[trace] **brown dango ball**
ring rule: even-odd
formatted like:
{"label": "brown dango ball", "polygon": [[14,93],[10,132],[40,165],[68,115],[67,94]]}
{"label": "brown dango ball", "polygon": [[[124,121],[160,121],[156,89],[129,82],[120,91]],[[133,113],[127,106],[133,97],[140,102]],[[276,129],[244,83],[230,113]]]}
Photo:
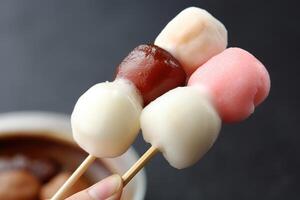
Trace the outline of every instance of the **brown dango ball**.
{"label": "brown dango ball", "polygon": [[40,183],[36,177],[28,172],[29,171],[19,170],[6,170],[8,171],[4,171],[0,172],[0,199],[3,200],[30,200],[37,199],[38,197],[39,192],[40,188]]}
{"label": "brown dango ball", "polygon": [[147,45],[140,45],[133,50],[122,62],[117,69],[116,78],[123,78],[131,81],[137,88],[141,94],[144,101],[144,105],[146,105],[150,102],[166,92],[176,87],[184,85],[186,80],[186,75],[183,69],[178,61],[169,53],[163,49],[154,45],[151,44]]}

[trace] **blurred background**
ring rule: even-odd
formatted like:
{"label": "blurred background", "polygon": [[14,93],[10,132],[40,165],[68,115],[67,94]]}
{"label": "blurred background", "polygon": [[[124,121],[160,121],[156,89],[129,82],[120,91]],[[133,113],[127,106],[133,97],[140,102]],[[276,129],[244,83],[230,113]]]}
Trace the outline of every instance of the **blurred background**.
{"label": "blurred background", "polygon": [[[229,46],[239,46],[251,52],[264,63],[270,73],[272,84],[270,96],[264,104],[256,110],[255,115],[242,123],[234,125],[225,125],[216,144],[202,160],[192,167],[182,170],[178,170],[171,168],[161,155],[155,157],[147,166],[148,183],[146,199],[204,199],[208,200],[221,199],[225,200],[282,199],[296,199],[300,197],[300,172],[299,147],[300,137],[298,132],[299,116],[298,118],[300,95],[299,86],[299,58],[300,52],[299,43],[300,29],[299,24],[300,14],[298,1],[262,1],[220,0],[176,1],[172,0],[132,1],[80,1],[75,0],[63,1],[59,0],[47,1],[29,0],[25,1],[1,0],[0,5],[0,112],[24,110],[41,110],[62,112],[70,114],[77,99],[83,92],[95,83],[112,79],[116,67],[129,52],[139,44],[152,42],[167,22],[183,9],[189,6],[196,6],[206,9],[226,25],[229,35]],[[134,146],[141,155],[148,147],[140,135]]]}

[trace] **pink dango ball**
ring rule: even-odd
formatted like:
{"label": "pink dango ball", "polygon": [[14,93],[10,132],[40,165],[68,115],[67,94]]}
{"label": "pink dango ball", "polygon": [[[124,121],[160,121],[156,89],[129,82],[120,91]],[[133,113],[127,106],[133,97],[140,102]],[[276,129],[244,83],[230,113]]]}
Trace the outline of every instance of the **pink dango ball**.
{"label": "pink dango ball", "polygon": [[228,48],[221,53],[213,57],[196,70],[191,76],[188,82],[188,86],[195,86],[201,88],[202,91],[204,87],[210,94],[213,102],[223,122],[232,123],[242,121],[251,115],[254,111],[255,107],[262,103],[269,94],[270,86],[270,77],[264,65],[250,53],[240,48]]}

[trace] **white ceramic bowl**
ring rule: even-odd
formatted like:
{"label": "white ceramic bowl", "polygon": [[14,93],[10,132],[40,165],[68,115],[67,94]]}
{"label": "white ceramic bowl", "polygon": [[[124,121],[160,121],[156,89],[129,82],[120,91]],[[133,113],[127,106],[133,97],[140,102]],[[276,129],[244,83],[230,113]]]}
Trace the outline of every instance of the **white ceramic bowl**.
{"label": "white ceramic bowl", "polygon": [[[20,112],[13,112],[0,114],[0,141],[2,136],[6,136],[10,134],[14,134],[19,131],[26,135],[26,131],[30,131],[31,135],[34,134],[39,134],[43,133],[48,132],[52,138],[74,143],[71,133],[70,116],[62,114],[49,112],[33,111],[24,111]],[[102,159],[106,166],[109,166],[110,170],[111,170],[117,173],[122,174],[137,160],[138,156],[134,149],[130,148],[128,151],[121,156],[117,158],[109,159]],[[144,199],[145,194],[146,190],[146,176],[144,171],[142,169],[126,187],[124,193],[126,194],[123,196],[131,196],[133,200],[140,200]]]}

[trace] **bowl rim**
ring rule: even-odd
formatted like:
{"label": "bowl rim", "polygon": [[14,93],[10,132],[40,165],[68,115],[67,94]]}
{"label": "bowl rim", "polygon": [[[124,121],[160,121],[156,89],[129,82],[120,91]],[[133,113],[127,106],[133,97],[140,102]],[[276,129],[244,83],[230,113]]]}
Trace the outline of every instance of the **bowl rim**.
{"label": "bowl rim", "polygon": [[[15,111],[13,112],[0,113],[0,139],[14,133],[14,132],[19,131],[26,133],[26,131],[30,131],[31,135],[43,131],[46,135],[48,130],[50,135],[51,132],[51,137],[64,140],[70,142],[74,143],[72,136],[72,131],[70,121],[70,115],[56,112],[44,111]],[[136,162],[139,157],[137,153],[131,146],[126,153],[116,158],[104,159],[107,165],[112,167],[116,169],[119,163],[122,162],[126,164],[128,168],[129,167]],[[133,188],[133,200],[142,200],[145,198],[146,190],[146,174],[143,168],[134,178],[132,181],[134,185]],[[123,169],[118,173],[124,173],[127,169]]]}

